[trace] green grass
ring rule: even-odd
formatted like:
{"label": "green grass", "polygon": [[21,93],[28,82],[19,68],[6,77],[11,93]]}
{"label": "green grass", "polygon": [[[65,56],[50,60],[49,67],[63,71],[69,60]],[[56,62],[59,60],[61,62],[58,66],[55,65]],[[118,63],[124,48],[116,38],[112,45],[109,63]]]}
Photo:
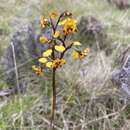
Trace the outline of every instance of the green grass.
{"label": "green grass", "polygon": [[[19,127],[20,126],[19,122],[17,125],[17,120],[20,120],[21,116],[19,118],[20,112],[24,112],[23,113],[30,109],[32,106],[36,97],[31,96],[27,95],[22,95],[24,96],[20,95],[22,96],[14,96],[9,99],[11,100],[7,100],[7,101],[3,107],[1,108],[0,123],[0,128],[16,127]],[[13,124],[12,126],[13,121],[13,119],[16,118],[17,119],[14,127]],[[22,106],[20,105],[22,104]],[[14,116],[14,118],[12,117]],[[20,103],[21,101],[21,104]]]}

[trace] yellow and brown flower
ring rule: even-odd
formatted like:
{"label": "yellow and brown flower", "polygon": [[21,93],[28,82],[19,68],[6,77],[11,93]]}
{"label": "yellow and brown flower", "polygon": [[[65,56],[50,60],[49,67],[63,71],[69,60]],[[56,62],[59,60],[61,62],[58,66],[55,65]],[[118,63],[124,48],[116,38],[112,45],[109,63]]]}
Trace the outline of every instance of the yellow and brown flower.
{"label": "yellow and brown flower", "polygon": [[41,67],[36,65],[34,65],[33,64],[32,69],[37,75],[42,76],[43,75],[43,71]]}
{"label": "yellow and brown flower", "polygon": [[47,62],[46,65],[48,68],[56,68],[54,69],[61,67],[65,64],[66,64],[66,60],[64,59],[56,59],[50,62]]}
{"label": "yellow and brown flower", "polygon": [[79,51],[73,50],[72,55],[73,59],[75,60],[80,59],[81,60],[85,58],[88,54],[90,50],[89,48],[85,48],[83,51]]}
{"label": "yellow and brown flower", "polygon": [[85,48],[84,50],[79,53],[79,56],[80,60],[84,59],[88,54],[90,50],[89,48]]}
{"label": "yellow and brown flower", "polygon": [[45,44],[43,43],[48,43],[49,41],[49,39],[47,37],[43,36],[42,35],[39,39],[40,43]]}
{"label": "yellow and brown flower", "polygon": [[71,18],[68,18],[59,23],[59,25],[63,26],[63,32],[66,34],[77,32],[77,21],[76,20]]}
{"label": "yellow and brown flower", "polygon": [[48,18],[47,20],[44,16],[40,16],[40,26],[42,29],[46,27],[47,26],[49,22],[48,23]]}
{"label": "yellow and brown flower", "polygon": [[65,59],[58,59],[54,60],[52,64],[52,68],[57,68],[62,67],[62,65],[66,64],[66,63]]}
{"label": "yellow and brown flower", "polygon": [[58,12],[54,11],[49,14],[50,18],[54,19],[58,17]]}

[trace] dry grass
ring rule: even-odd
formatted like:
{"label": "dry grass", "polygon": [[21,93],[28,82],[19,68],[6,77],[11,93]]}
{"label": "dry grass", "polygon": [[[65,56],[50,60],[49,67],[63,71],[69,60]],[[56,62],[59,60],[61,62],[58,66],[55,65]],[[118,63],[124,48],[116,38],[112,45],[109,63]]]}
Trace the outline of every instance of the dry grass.
{"label": "dry grass", "polygon": [[[103,24],[106,29],[109,38],[112,39],[112,44],[116,45],[116,48],[113,49],[112,53],[109,57],[104,54],[104,52],[99,50],[96,52],[92,48],[88,57],[82,62],[78,61],[74,63],[71,59],[68,59],[68,63],[62,68],[58,71],[57,78],[57,105],[55,126],[56,130],[130,130],[129,120],[130,110],[129,105],[124,102],[120,97],[119,89],[112,85],[110,78],[113,71],[113,63],[115,66],[115,61],[112,59],[119,57],[123,47],[124,48],[128,45],[129,41],[129,17],[130,12],[129,10],[123,11],[119,11],[114,7],[110,7],[106,1],[94,0],[82,0],[82,2],[79,0],[59,0],[39,1],[33,0],[29,1],[21,0],[7,0],[9,1],[1,0],[0,3],[1,17],[0,28],[4,29],[6,33],[0,36],[0,49],[6,48],[8,44],[10,39],[9,34],[14,30],[16,25],[13,23],[17,23],[20,21],[28,22],[35,18],[35,15],[39,17],[41,13],[45,14],[51,10],[58,9],[59,11],[68,10],[72,11],[78,19],[83,15],[92,15],[97,17]],[[43,130],[49,130],[49,126],[50,122],[49,119],[50,115],[51,99],[51,90],[50,73],[44,80],[35,76],[35,75],[27,71],[23,67],[22,72],[22,80],[27,81],[27,85],[28,89],[24,94],[20,96],[22,106],[20,108],[19,99],[19,95],[9,97],[5,97],[0,100],[0,128],[5,129],[9,127],[14,128],[18,127],[22,129],[27,129],[31,128],[35,130],[35,129],[40,128]],[[1,87],[3,84],[3,80],[0,83]]]}

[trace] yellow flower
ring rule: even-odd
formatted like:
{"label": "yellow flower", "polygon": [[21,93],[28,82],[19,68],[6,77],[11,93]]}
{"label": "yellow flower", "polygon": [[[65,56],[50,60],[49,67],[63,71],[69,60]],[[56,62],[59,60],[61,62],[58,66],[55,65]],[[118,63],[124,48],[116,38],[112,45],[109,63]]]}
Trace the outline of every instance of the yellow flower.
{"label": "yellow flower", "polygon": [[77,51],[73,50],[72,55],[73,59],[76,60],[79,58],[79,53]]}
{"label": "yellow flower", "polygon": [[65,49],[65,47],[61,45],[56,45],[55,48],[55,50],[59,52],[63,52]]}
{"label": "yellow flower", "polygon": [[82,51],[87,54],[90,52],[90,49],[88,48],[86,48]]}
{"label": "yellow flower", "polygon": [[82,45],[81,44],[79,41],[75,41],[74,43],[73,41],[73,45],[78,46]]}
{"label": "yellow flower", "polygon": [[60,64],[60,59],[57,59],[53,61],[52,68],[58,68]]}
{"label": "yellow flower", "polygon": [[43,58],[39,58],[38,61],[41,63],[46,63],[47,61],[47,59],[42,57]]}
{"label": "yellow flower", "polygon": [[48,23],[48,21],[44,16],[40,16],[40,24],[41,28],[45,28]]}
{"label": "yellow flower", "polygon": [[51,55],[52,53],[52,49],[49,49],[44,52],[43,53],[43,57],[47,57]]}
{"label": "yellow flower", "polygon": [[47,62],[46,65],[48,68],[52,68],[52,62]]}
{"label": "yellow flower", "polygon": [[33,71],[37,70],[37,66],[36,65],[32,65],[32,70],[35,70]]}
{"label": "yellow flower", "polygon": [[87,56],[90,50],[89,48],[85,48],[82,52],[80,52],[79,56],[81,60],[84,58],[86,57],[84,56]]}
{"label": "yellow flower", "polygon": [[46,63],[46,66],[49,68],[56,68],[54,69],[61,67],[62,67],[62,65],[66,64],[66,60],[64,59],[56,59],[52,61]]}
{"label": "yellow flower", "polygon": [[54,11],[49,14],[50,18],[54,19],[58,17],[58,13],[55,11]]}
{"label": "yellow flower", "polygon": [[42,43],[47,43],[49,41],[47,37],[43,36],[41,36],[39,40],[41,44]]}
{"label": "yellow flower", "polygon": [[43,74],[42,68],[39,66],[34,65],[33,64],[32,69],[37,75],[42,76]]}
{"label": "yellow flower", "polygon": [[63,26],[66,22],[66,18],[65,20],[59,22],[58,24],[59,26]]}
{"label": "yellow flower", "polygon": [[59,25],[63,26],[63,32],[66,34],[77,32],[77,21],[71,18],[68,18],[59,23]]}
{"label": "yellow flower", "polygon": [[90,50],[88,49],[90,48],[86,48],[82,51],[78,52],[74,50],[72,53],[72,56],[74,60],[77,60],[79,57],[80,59],[81,60],[87,56]]}
{"label": "yellow flower", "polygon": [[54,35],[53,33],[53,36],[54,38],[58,38],[60,35],[60,31],[56,31]]}
{"label": "yellow flower", "polygon": [[57,68],[62,67],[62,65],[66,64],[66,63],[65,59],[58,59],[54,60],[52,64],[52,68]]}
{"label": "yellow flower", "polygon": [[65,59],[61,59],[61,65],[66,64],[66,60]]}

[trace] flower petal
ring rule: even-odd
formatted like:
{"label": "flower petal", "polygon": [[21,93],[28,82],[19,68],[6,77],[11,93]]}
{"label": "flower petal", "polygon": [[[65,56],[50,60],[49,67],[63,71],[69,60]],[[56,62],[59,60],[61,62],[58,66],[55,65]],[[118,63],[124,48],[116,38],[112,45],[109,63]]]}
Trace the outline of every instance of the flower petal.
{"label": "flower petal", "polygon": [[66,64],[66,60],[65,59],[61,59],[61,65]]}
{"label": "flower petal", "polygon": [[60,31],[56,31],[54,35],[53,33],[53,36],[54,38],[58,38],[60,35]]}
{"label": "flower petal", "polygon": [[73,41],[73,45],[77,46],[81,46],[81,43],[79,41],[75,41],[74,43]]}
{"label": "flower petal", "polygon": [[79,58],[79,53],[77,51],[73,50],[72,55],[73,59],[76,60]]}
{"label": "flower petal", "polygon": [[42,57],[43,58],[39,58],[38,61],[41,63],[46,63],[47,61],[47,59]]}
{"label": "flower petal", "polygon": [[55,48],[55,50],[59,52],[63,52],[65,49],[65,47],[61,45],[56,45]]}
{"label": "flower petal", "polygon": [[44,36],[41,36],[39,40],[41,44],[42,43],[47,43],[48,42],[48,38]]}
{"label": "flower petal", "polygon": [[86,48],[82,51],[87,54],[90,52],[90,49],[88,48]]}
{"label": "flower petal", "polygon": [[64,20],[59,22],[58,25],[61,26],[65,24],[66,23],[66,19]]}
{"label": "flower petal", "polygon": [[54,63],[51,62],[47,62],[46,65],[48,68],[52,68],[52,64]]}
{"label": "flower petal", "polygon": [[58,12],[54,11],[50,13],[49,16],[53,19],[57,18],[58,16]]}
{"label": "flower petal", "polygon": [[43,74],[43,71],[41,67],[36,65],[34,65],[33,64],[32,69],[35,73],[36,74],[40,76],[44,75]]}
{"label": "flower petal", "polygon": [[43,53],[43,57],[47,57],[51,55],[52,53],[52,49],[49,49],[44,52]]}

